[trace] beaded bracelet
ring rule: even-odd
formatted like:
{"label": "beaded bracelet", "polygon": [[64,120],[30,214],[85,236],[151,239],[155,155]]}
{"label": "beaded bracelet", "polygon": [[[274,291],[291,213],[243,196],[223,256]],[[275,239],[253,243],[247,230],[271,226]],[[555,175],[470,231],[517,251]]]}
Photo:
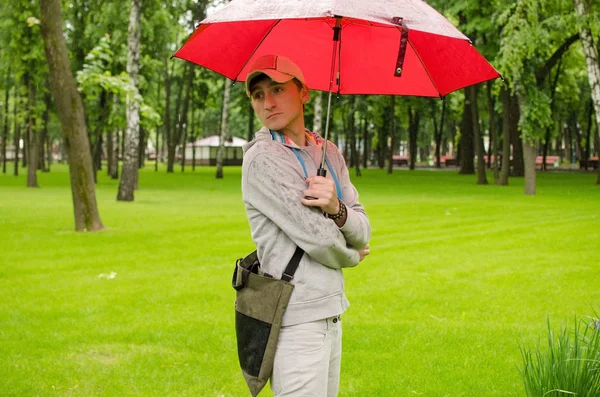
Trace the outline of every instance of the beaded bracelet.
{"label": "beaded bracelet", "polygon": [[329,214],[327,214],[328,218],[333,220],[337,220],[343,218],[346,214],[346,207],[344,203],[338,198],[339,204],[339,208],[340,206],[338,213],[333,215]]}

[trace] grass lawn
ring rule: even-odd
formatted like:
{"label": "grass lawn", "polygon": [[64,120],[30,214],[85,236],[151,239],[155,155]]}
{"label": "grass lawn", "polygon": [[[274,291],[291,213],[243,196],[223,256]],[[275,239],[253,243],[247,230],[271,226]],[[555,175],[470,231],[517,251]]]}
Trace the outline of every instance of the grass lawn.
{"label": "grass lawn", "polygon": [[[240,192],[240,168],[225,168],[225,180],[215,180],[213,167],[169,175],[148,169],[140,174],[140,188],[133,203],[116,202],[118,183],[100,173],[97,191],[100,213],[107,230],[93,233],[75,233],[68,176],[65,166],[54,165],[51,174],[39,174],[40,189],[25,189],[25,177],[0,176],[0,396],[248,396],[237,362],[233,311],[234,291],[229,284],[235,260],[253,249]],[[344,317],[344,352],[340,396],[390,396],[505,397],[525,395],[519,371],[521,343],[532,347],[539,338],[545,338],[548,315],[555,326],[569,324],[575,315],[582,318],[600,309],[600,186],[595,186],[595,173],[538,173],[538,196],[524,197],[522,179],[512,179],[510,187],[476,186],[476,176],[460,176],[453,172],[396,170],[391,176],[380,170],[368,170],[355,181],[372,222],[371,255],[355,269],[346,270],[347,295],[352,305]]]}

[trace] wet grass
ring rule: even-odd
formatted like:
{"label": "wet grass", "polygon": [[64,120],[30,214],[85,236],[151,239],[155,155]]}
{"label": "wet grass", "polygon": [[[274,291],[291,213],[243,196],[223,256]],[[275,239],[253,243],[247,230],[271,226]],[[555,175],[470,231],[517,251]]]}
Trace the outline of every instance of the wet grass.
{"label": "wet grass", "polygon": [[[214,180],[214,167],[173,174],[143,170],[135,203],[116,203],[117,183],[100,172],[97,193],[102,219],[107,228],[100,233],[73,233],[72,204],[66,167],[56,165],[50,174],[39,174],[41,189],[26,189],[24,177],[0,176],[0,394],[8,396],[248,396],[236,361],[231,274],[235,260],[253,248],[240,195],[240,168],[226,168],[224,180]],[[594,173],[539,173],[536,197],[524,197],[522,179],[512,179],[509,187],[475,185],[475,176],[460,176],[452,171],[396,171],[390,176],[379,170],[368,170],[355,181],[373,224],[372,255],[357,268],[346,271],[347,294],[352,305],[344,317],[344,353],[340,396],[524,396],[524,385],[518,370],[521,360],[519,346],[544,336],[548,315],[554,324],[568,323],[575,315],[591,315],[600,299],[600,192]]]}

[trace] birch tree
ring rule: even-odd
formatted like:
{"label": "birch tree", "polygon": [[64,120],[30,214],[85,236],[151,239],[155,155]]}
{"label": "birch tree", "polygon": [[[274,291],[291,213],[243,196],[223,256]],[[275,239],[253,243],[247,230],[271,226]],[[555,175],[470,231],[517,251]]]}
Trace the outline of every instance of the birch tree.
{"label": "birch tree", "polygon": [[125,139],[125,145],[124,160],[117,198],[118,201],[134,201],[134,191],[137,187],[139,173],[138,168],[139,126],[139,102],[137,97],[139,72],[140,42],[140,28],[141,0],[132,0],[131,4],[128,34],[128,47],[127,72],[130,78],[134,93],[134,95],[128,95],[126,101],[127,125]]}
{"label": "birch tree", "polygon": [[68,153],[72,195],[74,207],[75,227],[77,231],[86,231],[104,229],[97,207],[92,163],[82,101],[76,87],[72,72],[62,27],[63,26],[60,0],[40,0],[40,26],[50,73],[51,89],[61,123],[61,127],[64,143]]}
{"label": "birch tree", "polygon": [[[579,25],[579,30],[587,65],[589,83],[591,90],[591,94],[596,117],[597,126],[600,128],[600,65],[598,61],[597,52],[596,48],[594,46],[592,34],[588,24],[585,22],[586,12],[585,6],[583,0],[574,0],[575,8],[578,15],[583,18]],[[600,167],[598,167],[598,175],[596,183],[600,185]]]}
{"label": "birch tree", "polygon": [[314,115],[313,128],[313,132],[321,134],[322,130],[322,115],[323,111],[322,100],[322,94],[320,91],[314,93]]}
{"label": "birch tree", "polygon": [[227,137],[227,129],[229,106],[229,102],[231,85],[227,79],[225,79],[223,100],[221,122],[220,136],[219,145],[217,153],[216,166],[217,164],[216,176],[217,180],[223,178],[223,167],[225,152],[224,144]]}

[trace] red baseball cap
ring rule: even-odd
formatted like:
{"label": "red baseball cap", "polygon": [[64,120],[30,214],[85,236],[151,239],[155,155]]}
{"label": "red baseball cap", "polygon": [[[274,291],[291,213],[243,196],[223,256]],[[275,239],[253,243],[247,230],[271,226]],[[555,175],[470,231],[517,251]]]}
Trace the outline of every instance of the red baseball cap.
{"label": "red baseball cap", "polygon": [[274,81],[280,83],[285,83],[295,78],[299,80],[303,84],[305,84],[303,73],[297,65],[289,59],[283,56],[277,55],[265,55],[256,59],[249,71],[245,81],[247,95],[250,96],[249,85],[253,78],[260,74],[264,74],[270,77]]}

